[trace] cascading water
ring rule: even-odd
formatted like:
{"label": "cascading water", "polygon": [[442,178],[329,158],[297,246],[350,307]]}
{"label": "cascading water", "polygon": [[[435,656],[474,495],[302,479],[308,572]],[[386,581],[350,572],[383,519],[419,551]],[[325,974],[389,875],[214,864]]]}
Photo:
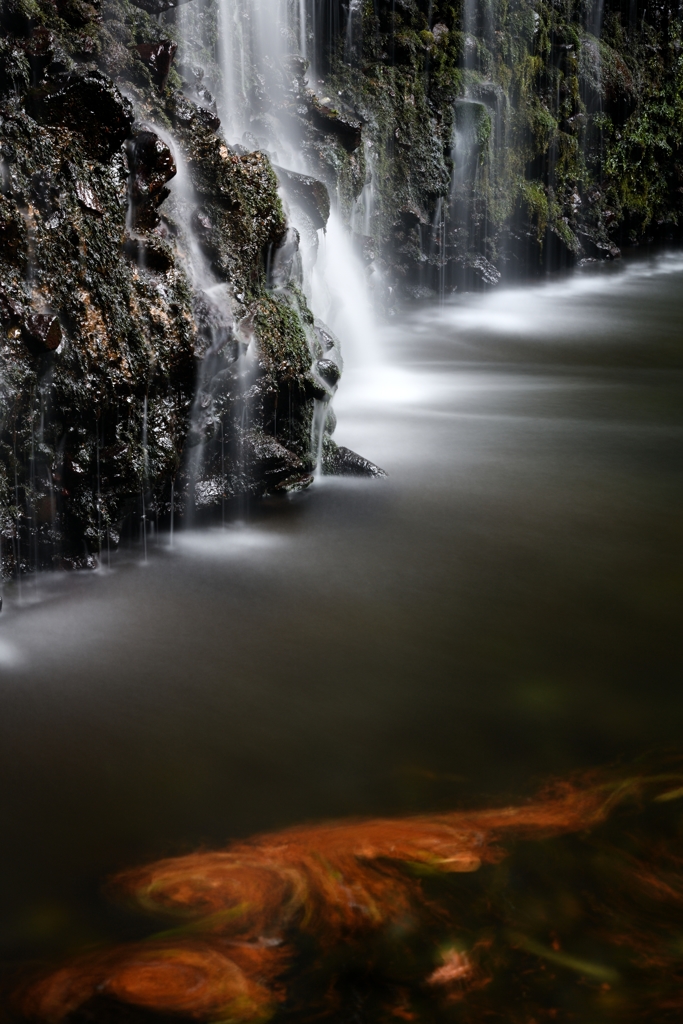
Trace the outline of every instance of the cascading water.
{"label": "cascading water", "polygon": [[141,438],[142,458],[141,514],[140,526],[143,549],[143,560],[147,563],[147,553],[148,531],[146,493],[148,482],[148,441],[147,437],[148,423],[148,400],[146,395],[143,401],[143,413]]}
{"label": "cascading water", "polygon": [[[196,293],[202,297],[203,310],[209,321],[202,351],[197,352],[194,397],[190,413],[189,442],[185,468],[188,480],[188,500],[186,510],[186,522],[191,523],[197,508],[219,494],[222,510],[225,502],[224,467],[225,436],[223,423],[217,417],[211,390],[211,381],[225,366],[226,360],[238,368],[233,377],[237,387],[237,402],[245,408],[249,374],[245,340],[238,337],[229,286],[218,279],[201,247],[195,226],[199,204],[182,149],[172,135],[157,129],[159,135],[172,151],[176,170],[171,186],[171,206],[181,231],[180,243],[184,266]],[[216,434],[220,430],[221,462],[221,480],[204,479],[204,465],[207,443]],[[243,470],[244,448],[236,440],[232,454],[234,462]],[[171,527],[175,514],[175,489],[172,485],[171,496]],[[242,425],[247,414],[243,411],[241,415]]]}
{"label": "cascading water", "polygon": [[[307,160],[300,129],[287,114],[294,90],[303,88],[309,27],[314,29],[313,11],[306,11],[305,0],[296,6],[285,2],[265,3],[260,0],[219,0],[217,7],[217,56],[221,80],[215,85],[217,109],[226,141],[232,151],[258,147],[269,155],[281,184],[281,194],[291,226],[288,240],[268,259],[267,275],[275,294],[289,295],[292,280],[302,289],[315,318],[315,330],[306,329],[312,360],[311,372],[322,394],[315,398],[311,429],[311,447],[318,475],[322,469],[324,435],[335,427],[329,404],[342,368],[341,348],[351,365],[378,361],[374,346],[374,316],[368,292],[368,281],[339,214],[339,197],[332,194],[332,209],[320,215],[310,204],[319,202],[319,189],[326,187],[316,180],[317,168]],[[183,68],[197,52],[198,20],[203,12],[191,3],[179,8],[174,16],[179,36],[179,58]],[[349,59],[357,47],[359,11],[349,9],[347,38]],[[193,410],[193,423],[201,419],[205,396],[199,382]],[[365,234],[369,234],[372,212],[372,192],[366,194]],[[325,324],[341,339],[321,348],[319,337],[334,338]],[[194,226],[185,218],[186,237],[191,238]],[[203,460],[200,446],[193,456],[196,465]],[[230,305],[229,289],[223,287],[224,303]],[[208,287],[199,282],[208,295],[221,286]],[[313,66],[310,79],[317,84],[319,76]],[[182,189],[180,169],[174,189]],[[204,361],[203,374],[212,355],[210,349]],[[197,488],[197,469],[190,472]],[[241,374],[247,390],[248,373]],[[331,102],[324,94],[318,103]],[[201,264],[192,253],[190,262]],[[319,101],[311,92],[311,103]],[[292,60],[300,62],[293,71]]]}
{"label": "cascading water", "polygon": [[375,155],[372,140],[364,139],[364,160],[366,168],[366,178],[361,192],[352,210],[351,225],[356,233],[371,240],[375,233],[375,221],[377,213],[376,178],[377,173]]}

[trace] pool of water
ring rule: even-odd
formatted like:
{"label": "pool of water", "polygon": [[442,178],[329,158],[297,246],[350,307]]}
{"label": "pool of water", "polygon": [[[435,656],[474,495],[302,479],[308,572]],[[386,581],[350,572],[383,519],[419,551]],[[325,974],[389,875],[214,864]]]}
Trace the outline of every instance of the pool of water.
{"label": "pool of water", "polygon": [[354,815],[402,815],[525,797],[545,779],[589,766],[679,750],[683,716],[681,601],[683,590],[683,258],[660,255],[529,288],[455,297],[442,305],[414,308],[380,329],[376,351],[350,360],[337,397],[337,439],[387,469],[387,480],[322,480],[305,493],[265,505],[240,524],[151,540],[146,564],[137,551],[122,552],[97,573],[36,578],[6,587],[0,626],[0,799],[3,840],[0,850],[0,952],[10,965],[26,957],[43,957],[131,933],[130,919],[99,895],[104,878],[119,868],[294,824]]}

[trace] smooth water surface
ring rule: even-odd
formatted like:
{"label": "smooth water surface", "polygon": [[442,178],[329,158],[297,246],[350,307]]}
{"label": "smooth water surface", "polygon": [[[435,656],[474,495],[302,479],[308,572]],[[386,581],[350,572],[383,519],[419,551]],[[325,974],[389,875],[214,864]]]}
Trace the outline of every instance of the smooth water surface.
{"label": "smooth water surface", "polygon": [[40,956],[119,934],[130,925],[98,895],[104,877],[125,866],[293,823],[357,814],[409,813],[522,796],[551,774],[682,746],[681,601],[683,578],[683,258],[663,257],[590,272],[540,287],[458,297],[442,306],[415,309],[381,329],[381,361],[347,368],[336,402],[339,440],[381,465],[390,473],[386,481],[323,480],[306,493],[262,507],[245,523],[150,542],[147,565],[136,551],[118,555],[109,571],[29,580],[6,588],[0,627],[0,741],[3,841],[0,853],[3,957]]}

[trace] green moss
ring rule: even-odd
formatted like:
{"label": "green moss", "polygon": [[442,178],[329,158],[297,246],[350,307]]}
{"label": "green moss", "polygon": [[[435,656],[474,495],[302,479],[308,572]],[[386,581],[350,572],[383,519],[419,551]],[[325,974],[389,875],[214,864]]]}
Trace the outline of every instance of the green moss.
{"label": "green moss", "polygon": [[557,121],[547,109],[539,101],[527,107],[527,125],[534,142],[537,151],[545,153],[557,130]]}
{"label": "green moss", "polygon": [[[683,176],[680,163],[683,152],[683,58],[679,56],[656,83],[652,83],[641,98],[637,107],[620,130],[610,132],[605,161],[605,171],[609,184],[610,199],[644,230],[654,221],[666,221],[677,224],[681,216],[681,203],[676,194],[683,185]],[[678,201],[672,203],[674,196]]]}
{"label": "green moss", "polygon": [[542,237],[545,233],[549,217],[548,197],[542,184],[538,182],[523,180],[519,182],[519,190],[522,201],[525,206],[528,218],[535,224],[538,238]]}
{"label": "green moss", "polygon": [[285,297],[264,297],[259,300],[255,307],[254,320],[261,355],[269,369],[278,370],[287,378],[307,375],[311,365],[311,353],[298,311],[290,306]]}
{"label": "green moss", "polygon": [[[437,247],[446,259],[463,260],[474,250],[494,259],[501,255],[510,231],[536,235],[539,259],[546,230],[551,230],[569,258],[580,255],[580,236],[609,250],[610,237],[636,240],[652,230],[681,222],[683,181],[681,85],[681,26],[679,14],[646,8],[637,22],[625,23],[618,5],[606,0],[600,40],[585,31],[587,12],[582,1],[489,0],[480,10],[474,33],[463,33],[461,6],[417,0],[398,9],[364,4],[362,68],[345,65],[341,49],[332,57],[332,84],[367,119],[366,137],[373,143],[369,155],[375,182],[373,235],[399,277],[421,274]],[[461,140],[453,185],[449,184],[454,127]],[[463,162],[463,146],[478,150],[478,159]],[[439,202],[450,193],[452,201],[445,217]],[[474,123],[477,103],[484,105],[487,113]]]}
{"label": "green moss", "polygon": [[[172,19],[162,24],[125,0],[105,0],[101,23],[93,6],[74,0],[58,9],[75,24],[63,20],[50,0],[38,0],[39,14],[13,1],[2,13],[22,11],[35,22],[45,16],[59,53],[99,62],[134,101],[136,118],[150,126],[171,127],[187,159],[196,196],[192,199],[208,226],[201,243],[212,262],[220,302],[194,287],[185,269],[184,216],[174,192],[140,225],[135,240],[128,237],[129,170],[122,149],[96,148],[97,124],[83,134],[78,125],[38,124],[33,118],[32,73],[16,33],[32,28],[14,18],[8,38],[0,41],[0,151],[13,187],[0,196],[0,521],[3,574],[49,565],[89,565],[105,541],[115,547],[123,519],[139,514],[143,492],[148,514],[168,516],[172,479],[177,513],[192,495],[186,448],[204,440],[205,454],[193,471],[204,475],[202,495],[258,494],[307,482],[310,473],[311,357],[306,336],[313,319],[295,285],[276,298],[269,294],[268,265],[287,228],[273,169],[264,153],[233,154],[214,130],[211,115],[179,96],[180,75],[173,69],[163,98],[134,45],[175,36]],[[239,335],[232,321],[251,316],[259,342],[260,364],[250,394],[247,421],[237,358],[249,332]],[[62,330],[59,349],[49,352],[30,332],[36,309],[23,280],[30,260],[33,293],[57,315]],[[207,8],[185,58],[200,54],[209,67],[217,17]],[[235,442],[223,467],[222,438]],[[244,445],[250,454],[244,465],[235,462]],[[36,424],[43,421],[40,445],[36,443]],[[50,78],[37,98],[56,84]]]}

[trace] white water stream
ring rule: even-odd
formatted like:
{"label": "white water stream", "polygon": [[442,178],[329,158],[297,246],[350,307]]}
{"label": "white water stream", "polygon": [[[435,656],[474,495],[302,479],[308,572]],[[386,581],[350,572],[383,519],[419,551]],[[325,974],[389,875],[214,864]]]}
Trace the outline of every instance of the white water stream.
{"label": "white water stream", "polygon": [[[267,107],[279,107],[285,98],[282,94],[282,71],[290,54],[307,58],[307,27],[312,15],[305,3],[291,4],[284,0],[219,0],[218,51],[222,74],[222,86],[216,101],[227,143],[266,148],[275,163],[287,170],[316,177],[316,169],[309,166],[295,132],[272,116],[268,120],[268,138],[263,138],[264,124],[253,125],[254,100],[250,93],[255,86],[253,75],[256,70],[256,85],[264,91]],[[351,365],[361,366],[377,360],[375,320],[364,267],[352,248],[350,232],[339,215],[336,195],[331,194],[332,211],[326,231],[319,229],[317,242],[312,248],[305,230],[300,230],[304,275],[304,291],[314,314],[325,322],[340,338],[344,359]],[[189,42],[195,37],[197,10],[191,4],[178,8],[177,21],[182,40]],[[318,70],[313,63],[309,68],[308,81],[313,89],[318,78]],[[298,228],[296,209],[288,211],[293,227]]]}

